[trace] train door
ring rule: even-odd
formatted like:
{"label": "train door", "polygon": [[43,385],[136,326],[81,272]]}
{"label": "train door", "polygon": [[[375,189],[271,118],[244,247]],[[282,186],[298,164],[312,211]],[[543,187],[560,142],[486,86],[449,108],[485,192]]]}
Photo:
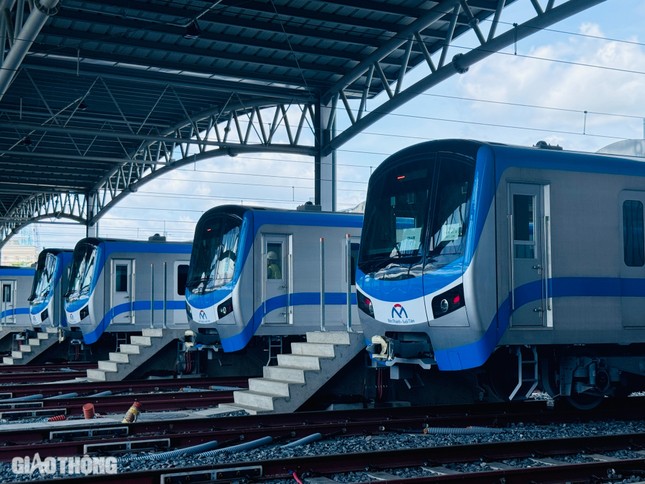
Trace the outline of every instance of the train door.
{"label": "train door", "polygon": [[645,209],[645,192],[627,190],[621,192],[619,200],[620,206],[620,214],[619,223],[623,223],[620,232],[622,236],[622,242],[620,267],[621,285],[621,300],[622,324],[626,327],[645,327],[645,321],[644,313],[645,307],[645,300],[642,296],[642,290],[633,282],[642,280],[645,270]]}
{"label": "train door", "polygon": [[550,260],[549,199],[548,185],[514,183],[510,183],[508,205],[509,223],[511,327],[541,327],[552,326],[552,315],[549,291]]}
{"label": "train door", "polygon": [[186,327],[188,323],[185,310],[185,299],[187,278],[189,266],[189,261],[175,261],[171,277],[172,281],[166,299],[165,306],[164,323],[171,327]]}
{"label": "train door", "polygon": [[15,324],[15,297],[17,284],[15,280],[2,280],[0,283],[2,293],[2,297],[0,309],[0,324]]}
{"label": "train door", "polygon": [[112,265],[111,299],[115,314],[112,322],[117,324],[126,323],[134,323],[132,307],[133,283],[133,261],[130,259],[114,259]]}
{"label": "train door", "polygon": [[264,324],[285,324],[290,322],[291,311],[289,298],[290,262],[290,247],[288,235],[264,235],[263,240],[263,256],[265,260],[263,271],[263,297],[265,313]]}

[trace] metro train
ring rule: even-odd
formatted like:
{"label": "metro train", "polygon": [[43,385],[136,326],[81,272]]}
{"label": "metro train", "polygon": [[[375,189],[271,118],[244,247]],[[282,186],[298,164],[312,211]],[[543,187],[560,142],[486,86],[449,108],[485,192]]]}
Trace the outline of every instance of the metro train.
{"label": "metro train", "polygon": [[190,258],[191,244],[184,242],[166,242],[165,238],[156,236],[144,241],[91,238],[83,238],[75,245],[68,290],[65,296],[65,310],[69,329],[82,331],[85,344],[94,344],[103,334],[140,332],[144,328],[157,327],[188,328],[185,313],[185,286]]}
{"label": "metro train", "polygon": [[374,366],[389,371],[391,380],[432,382],[432,378],[465,375],[480,399],[525,400],[537,389],[582,409],[599,405],[605,397],[622,396],[645,388],[645,162],[633,158],[565,151],[542,142],[531,148],[468,140],[438,140],[418,144],[391,155],[374,172],[369,181],[356,282],[360,318]]}
{"label": "metro train", "polygon": [[73,251],[65,249],[46,248],[41,251],[38,258],[32,285],[31,294],[28,298],[30,319],[34,329],[40,329],[45,326],[57,327],[63,329],[67,327],[67,322],[64,305],[64,296],[67,291],[69,269],[71,264]]}
{"label": "metro train", "polygon": [[[186,292],[188,320],[197,342],[208,343],[228,353],[246,348],[253,336],[283,338],[320,330],[323,317],[326,330],[345,330],[348,325],[359,328],[353,285],[362,223],[361,214],[304,210],[282,210],[232,205],[214,207],[203,215],[196,226]],[[321,292],[324,288],[325,310],[321,313]]]}
{"label": "metro train", "polygon": [[5,330],[16,330],[20,331],[32,328],[29,316],[29,306],[28,299],[35,271],[33,267],[22,267],[0,266],[0,286],[2,295],[0,301],[0,329]]}

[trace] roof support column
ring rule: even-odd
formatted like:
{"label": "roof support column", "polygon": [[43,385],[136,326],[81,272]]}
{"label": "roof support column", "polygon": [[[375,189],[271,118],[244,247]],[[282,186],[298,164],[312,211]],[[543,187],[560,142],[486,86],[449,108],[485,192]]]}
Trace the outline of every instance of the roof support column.
{"label": "roof support column", "polygon": [[96,214],[96,210],[98,195],[96,192],[91,192],[86,195],[86,211],[87,209],[86,218],[86,237],[98,237],[99,227],[98,219],[95,221]]}
{"label": "roof support column", "polygon": [[315,180],[315,204],[320,206],[323,211],[336,211],[336,151],[332,150],[328,155],[322,156],[322,147],[328,144],[335,136],[335,129],[334,110],[331,105],[324,105],[319,101],[316,111],[315,120],[315,170],[314,174]]}

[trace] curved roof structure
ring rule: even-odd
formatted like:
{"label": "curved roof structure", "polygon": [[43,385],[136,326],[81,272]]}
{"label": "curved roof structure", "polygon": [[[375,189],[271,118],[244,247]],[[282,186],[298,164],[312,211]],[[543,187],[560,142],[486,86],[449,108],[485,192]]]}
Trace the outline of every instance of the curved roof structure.
{"label": "curved roof structure", "polygon": [[[604,0],[529,0],[535,15],[519,26],[500,22],[504,8],[518,0],[247,0],[64,0],[0,0],[3,13],[0,29],[3,45],[0,76],[0,246],[23,225],[47,217],[67,217],[90,226],[115,202],[147,180],[181,164],[208,157],[267,150],[312,155],[316,160],[318,178],[321,160],[361,130],[416,95],[501,48]],[[478,40],[470,51],[451,55],[451,42],[469,32]],[[406,81],[411,68],[423,66],[427,74],[413,84]],[[384,93],[381,104],[367,112],[366,101]],[[337,135],[335,127],[340,119],[347,128]],[[316,179],[317,200],[323,190]]]}

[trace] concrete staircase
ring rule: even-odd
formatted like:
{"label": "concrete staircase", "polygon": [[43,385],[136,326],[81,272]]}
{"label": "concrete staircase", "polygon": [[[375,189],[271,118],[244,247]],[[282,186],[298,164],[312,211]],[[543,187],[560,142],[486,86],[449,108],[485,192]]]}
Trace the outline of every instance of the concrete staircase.
{"label": "concrete staircase", "polygon": [[263,378],[249,378],[249,390],[234,391],[234,403],[220,406],[232,410],[244,410],[250,414],[267,413],[293,413],[321,388],[334,374],[340,370],[365,348],[362,333],[350,333],[342,332],[311,332],[306,335],[307,342],[291,343],[292,354],[278,354],[278,366],[267,366],[263,368]]}
{"label": "concrete staircase", "polygon": [[132,373],[172,341],[184,334],[184,330],[176,330],[157,328],[144,328],[141,336],[135,335],[130,336],[130,342],[120,344],[117,352],[110,352],[108,360],[98,361],[98,369],[87,369],[87,378],[91,381],[121,381]]}
{"label": "concrete staircase", "polygon": [[11,352],[11,356],[3,357],[3,364],[8,365],[20,365],[29,363],[59,341],[59,332],[58,328],[50,327],[46,327],[44,331],[36,333],[36,338],[29,338],[25,344],[19,344],[19,350]]}

